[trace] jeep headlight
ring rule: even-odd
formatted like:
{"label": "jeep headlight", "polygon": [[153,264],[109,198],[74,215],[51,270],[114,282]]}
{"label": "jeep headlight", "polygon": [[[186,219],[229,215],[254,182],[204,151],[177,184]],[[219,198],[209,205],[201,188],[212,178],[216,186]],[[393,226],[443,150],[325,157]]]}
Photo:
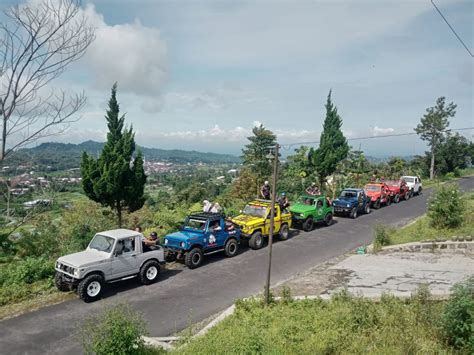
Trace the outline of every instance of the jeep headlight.
{"label": "jeep headlight", "polygon": [[73,274],[75,278],[79,278],[80,272],[80,270],[78,269],[73,269]]}
{"label": "jeep headlight", "polygon": [[299,215],[300,217],[304,217],[304,213],[300,213]]}
{"label": "jeep headlight", "polygon": [[184,241],[180,243],[180,247],[185,248],[186,244]]}
{"label": "jeep headlight", "polygon": [[352,206],[349,204],[348,203],[346,207],[348,207],[348,208]]}
{"label": "jeep headlight", "polygon": [[165,238],[164,243],[166,246],[168,244],[168,240],[169,239]]}

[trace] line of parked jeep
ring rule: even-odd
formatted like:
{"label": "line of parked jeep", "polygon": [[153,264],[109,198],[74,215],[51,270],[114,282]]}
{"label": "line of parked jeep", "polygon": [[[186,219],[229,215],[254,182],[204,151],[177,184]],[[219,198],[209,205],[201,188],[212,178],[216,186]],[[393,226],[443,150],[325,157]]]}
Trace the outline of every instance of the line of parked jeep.
{"label": "line of parked jeep", "polygon": [[[160,266],[168,262],[183,260],[186,266],[191,269],[199,267],[202,263],[205,255],[223,251],[227,257],[237,256],[240,244],[246,244],[253,249],[261,249],[264,245],[264,238],[269,235],[270,223],[271,202],[267,200],[255,200],[248,203],[240,214],[233,218],[226,218],[222,213],[195,213],[187,217],[179,231],[166,235],[162,244],[155,247],[147,247],[143,242],[144,238],[141,233],[125,229],[119,229],[97,233],[84,251],[60,257],[56,262],[55,286],[62,291],[75,290],[81,299],[87,302],[99,299],[106,284],[136,277],[144,284],[151,284],[158,280],[160,273]],[[334,215],[347,215],[354,219],[361,213],[370,213],[371,207],[375,209],[405,200],[421,193],[423,184],[418,176],[405,176],[397,180],[393,180],[368,183],[364,189],[354,188],[344,189],[338,198],[331,202],[325,195],[302,195],[299,200],[288,209],[281,209],[279,205],[275,205],[274,218],[274,233],[282,240],[288,239],[290,227],[300,227],[305,231],[311,231],[317,223],[328,226],[332,224]]]}

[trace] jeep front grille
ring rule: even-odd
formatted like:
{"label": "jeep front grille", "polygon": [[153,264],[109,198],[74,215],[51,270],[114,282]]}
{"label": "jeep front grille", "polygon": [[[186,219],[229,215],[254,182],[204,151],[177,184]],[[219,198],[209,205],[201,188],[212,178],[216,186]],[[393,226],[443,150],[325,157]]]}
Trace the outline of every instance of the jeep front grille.
{"label": "jeep front grille", "polygon": [[65,272],[66,273],[70,274],[74,274],[74,268],[64,264],[60,263],[58,263],[58,267],[60,270]]}

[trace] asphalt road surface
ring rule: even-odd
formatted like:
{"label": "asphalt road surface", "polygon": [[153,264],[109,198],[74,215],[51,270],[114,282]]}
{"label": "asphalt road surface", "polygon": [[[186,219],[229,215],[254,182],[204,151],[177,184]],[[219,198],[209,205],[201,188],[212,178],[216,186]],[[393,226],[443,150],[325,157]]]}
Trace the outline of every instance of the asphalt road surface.
{"label": "asphalt road surface", "polygon": [[[220,253],[207,257],[204,266],[194,270],[181,267],[163,271],[160,282],[149,286],[141,286],[135,279],[112,285],[102,300],[89,304],[77,299],[46,307],[33,312],[0,322],[0,354],[80,354],[82,350],[77,334],[78,326],[84,317],[95,314],[107,306],[119,306],[125,303],[142,313],[148,324],[150,336],[167,336],[224,309],[229,306],[237,299],[255,294],[263,290],[268,259],[268,249],[264,248],[258,251],[242,248],[240,254],[233,258],[226,258]],[[355,220],[347,218],[337,218],[331,227],[318,227],[310,233],[293,231],[291,238],[286,241],[276,241],[273,246],[272,285],[285,280],[296,274],[360,246],[371,242],[373,227],[377,224],[403,225],[425,212],[427,199],[431,191],[426,191],[423,195],[374,211],[368,215],[361,215]],[[474,178],[463,178],[459,182],[462,189],[467,191],[474,189]]]}

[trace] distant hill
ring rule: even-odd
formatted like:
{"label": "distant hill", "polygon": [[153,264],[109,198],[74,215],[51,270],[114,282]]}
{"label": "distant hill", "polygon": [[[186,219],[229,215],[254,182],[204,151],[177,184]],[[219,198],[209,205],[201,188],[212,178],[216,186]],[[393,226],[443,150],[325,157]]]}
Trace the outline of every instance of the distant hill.
{"label": "distant hill", "polygon": [[[62,170],[80,167],[81,156],[84,151],[94,156],[98,156],[103,148],[104,143],[92,141],[88,141],[78,144],[49,142],[44,143],[32,148],[22,149],[15,153],[2,164],[14,166],[35,164],[43,168],[50,166],[55,170]],[[139,147],[147,161],[163,161],[180,164],[193,163],[216,164],[231,163],[240,163],[240,158],[229,154],[207,153],[174,149],[175,150],[169,150],[153,148]]]}

